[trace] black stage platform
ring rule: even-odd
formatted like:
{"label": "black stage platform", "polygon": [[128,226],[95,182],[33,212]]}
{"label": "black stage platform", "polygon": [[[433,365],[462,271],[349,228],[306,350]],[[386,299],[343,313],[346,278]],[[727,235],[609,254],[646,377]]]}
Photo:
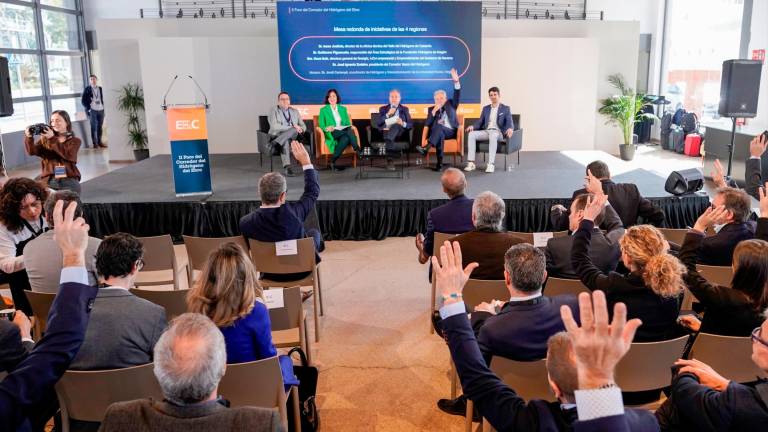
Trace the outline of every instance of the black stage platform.
{"label": "black stage platform", "polygon": [[[99,237],[119,231],[145,236],[170,233],[178,238],[181,234],[210,237],[238,235],[238,221],[244,215],[258,207],[258,178],[270,168],[267,160],[260,167],[258,154],[211,154],[214,195],[206,197],[175,197],[169,155],[160,155],[117,170],[84,183],[82,189],[85,212],[94,235]],[[427,212],[445,201],[437,173],[415,164],[413,155],[405,179],[383,178],[356,180],[357,170],[349,169],[343,172],[320,171],[321,194],[318,206],[318,222],[326,240],[358,240],[381,239],[390,236],[410,236],[424,230]],[[540,232],[549,230],[548,212],[552,205],[560,203],[568,206],[572,191],[581,187],[585,163],[595,159],[606,160],[614,172],[626,170],[626,163],[600,151],[565,152],[523,152],[520,165],[510,172],[503,171],[503,156],[497,159],[497,172],[489,175],[479,171],[468,174],[469,196],[491,189],[505,199],[507,206],[507,228],[512,231]],[[636,169],[613,176],[617,182],[636,182],[642,194],[664,209],[669,227],[679,228],[694,224],[696,217],[710,204],[705,194],[674,198],[663,190],[664,178],[646,170]],[[302,177],[289,178],[289,200],[296,199],[302,192]]]}

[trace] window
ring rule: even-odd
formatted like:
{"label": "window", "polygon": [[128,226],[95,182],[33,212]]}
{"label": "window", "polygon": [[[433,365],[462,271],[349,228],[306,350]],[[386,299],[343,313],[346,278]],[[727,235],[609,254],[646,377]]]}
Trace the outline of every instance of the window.
{"label": "window", "polygon": [[41,0],[42,4],[61,8],[72,9],[76,8],[76,0]]}
{"label": "window", "polygon": [[58,110],[62,110],[66,111],[70,116],[72,121],[76,121],[76,112],[80,111],[84,111],[80,103],[80,97],[75,98],[53,99],[51,103],[52,105],[52,112]]}
{"label": "window", "polygon": [[22,6],[11,4],[4,4],[0,3],[0,29],[0,47],[4,48],[27,49],[35,49],[37,46],[34,17],[34,8],[27,6]]}
{"label": "window", "polygon": [[13,116],[0,118],[0,127],[4,133],[6,132],[22,130],[30,125],[38,123],[47,123],[45,109],[42,101],[30,102],[14,103],[14,112]]}
{"label": "window", "polygon": [[14,98],[41,97],[42,93],[39,58],[35,55],[29,54],[24,54],[6,53],[0,52],[0,56],[6,57],[8,60],[12,94]]}
{"label": "window", "polygon": [[45,36],[45,47],[49,50],[79,50],[79,32],[77,20],[77,16],[69,13],[58,12],[42,10],[42,20]]}
{"label": "window", "polygon": [[48,77],[50,85],[50,93],[54,95],[80,93],[84,87],[84,83],[82,66],[82,62],[80,56],[47,56],[48,73]]}

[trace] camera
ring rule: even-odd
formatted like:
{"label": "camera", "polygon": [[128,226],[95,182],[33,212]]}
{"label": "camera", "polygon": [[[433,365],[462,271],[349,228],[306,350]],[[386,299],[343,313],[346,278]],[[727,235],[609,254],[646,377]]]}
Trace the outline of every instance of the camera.
{"label": "camera", "polygon": [[31,135],[40,135],[44,133],[47,129],[50,129],[50,126],[46,124],[42,123],[38,123],[30,126],[27,129]]}

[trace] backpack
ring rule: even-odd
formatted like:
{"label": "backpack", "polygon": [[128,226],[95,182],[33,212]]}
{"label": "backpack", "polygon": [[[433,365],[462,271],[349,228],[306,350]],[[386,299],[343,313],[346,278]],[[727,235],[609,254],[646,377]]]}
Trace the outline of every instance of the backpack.
{"label": "backpack", "polygon": [[686,110],[682,108],[678,108],[675,112],[673,116],[672,123],[679,126],[682,120],[682,117],[686,114]]}
{"label": "backpack", "polygon": [[672,113],[668,112],[663,115],[661,119],[660,128],[662,132],[669,132],[671,128],[673,117]]}
{"label": "backpack", "polygon": [[686,135],[690,133],[698,133],[699,127],[699,123],[698,116],[693,112],[688,112],[683,115],[680,124],[682,128]]}
{"label": "backpack", "polygon": [[[317,431],[320,426],[320,419],[318,409],[316,403],[316,394],[318,378],[318,368],[309,365],[305,354],[301,348],[297,347],[290,350],[288,354],[289,358],[294,353],[298,353],[301,361],[301,365],[294,365],[294,373],[300,382],[298,391],[299,399],[299,406],[302,431],[310,432]],[[289,430],[298,430],[293,424],[293,416],[289,416]]]}

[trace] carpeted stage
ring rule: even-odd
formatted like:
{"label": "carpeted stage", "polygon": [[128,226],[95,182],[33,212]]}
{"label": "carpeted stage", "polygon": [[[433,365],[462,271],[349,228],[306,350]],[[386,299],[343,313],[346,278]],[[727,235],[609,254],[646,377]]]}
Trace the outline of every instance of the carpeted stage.
{"label": "carpeted stage", "polygon": [[[82,189],[84,207],[93,235],[100,237],[123,230],[140,237],[170,233],[177,238],[183,235],[211,237],[239,235],[238,222],[241,217],[258,207],[258,178],[270,168],[268,160],[261,168],[258,154],[211,154],[213,195],[205,197],[175,197],[169,155],[160,155],[114,171],[84,183]],[[681,197],[669,196],[663,188],[665,178],[641,169],[621,172],[626,163],[600,151],[562,152],[522,152],[520,165],[510,172],[503,171],[503,156],[497,158],[497,172],[492,174],[477,171],[467,175],[470,196],[491,189],[505,200],[507,207],[507,228],[511,231],[538,232],[550,230],[548,213],[554,203],[568,206],[573,190],[581,188],[585,163],[598,158],[609,162],[616,182],[632,182],[637,184],[642,194],[664,209],[669,227],[680,228],[693,224],[696,218],[710,203],[704,194]],[[428,211],[446,201],[439,182],[439,175],[421,166],[415,166],[413,156],[405,179],[385,178],[355,179],[357,168],[338,173],[320,170],[321,192],[317,216],[319,225],[326,240],[358,240],[381,239],[390,236],[411,236],[424,230]],[[302,193],[303,177],[288,178],[288,200],[295,200]]]}

